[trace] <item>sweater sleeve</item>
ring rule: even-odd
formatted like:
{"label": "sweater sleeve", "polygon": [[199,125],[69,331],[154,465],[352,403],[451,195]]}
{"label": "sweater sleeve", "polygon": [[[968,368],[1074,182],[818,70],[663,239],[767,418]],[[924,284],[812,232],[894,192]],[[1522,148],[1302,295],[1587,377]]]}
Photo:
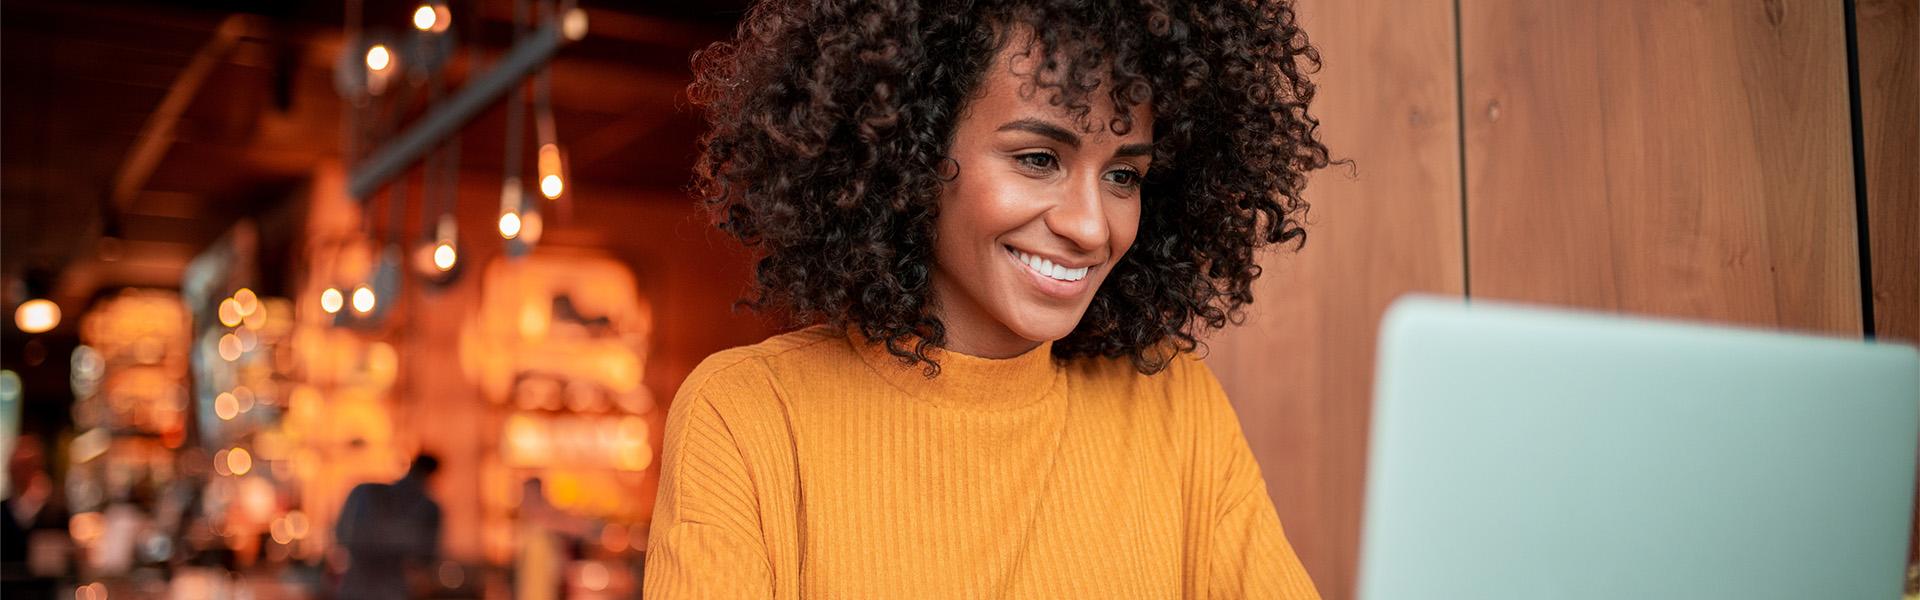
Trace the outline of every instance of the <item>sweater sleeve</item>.
{"label": "sweater sleeve", "polygon": [[1261,599],[1318,600],[1320,596],[1287,539],[1257,462],[1251,451],[1236,414],[1216,378],[1202,361],[1193,361],[1192,388],[1200,398],[1205,413],[1200,420],[1200,443],[1211,445],[1208,452],[1219,481],[1212,535],[1212,552],[1208,585],[1209,597],[1219,599]]}
{"label": "sweater sleeve", "polygon": [[760,519],[753,482],[740,448],[714,404],[693,386],[685,386],[669,410],[663,444],[661,479],[649,537],[643,591],[645,597],[671,600],[681,598],[714,599],[763,599],[772,597],[771,571],[759,524]]}

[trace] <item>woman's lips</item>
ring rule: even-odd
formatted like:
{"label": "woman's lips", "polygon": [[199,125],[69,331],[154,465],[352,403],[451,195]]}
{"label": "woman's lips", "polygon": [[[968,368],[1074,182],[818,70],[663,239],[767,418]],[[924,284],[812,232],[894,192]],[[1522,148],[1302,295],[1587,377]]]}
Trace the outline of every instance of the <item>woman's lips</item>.
{"label": "woman's lips", "polygon": [[[1071,299],[1079,296],[1091,286],[1090,275],[1098,268],[1097,264],[1071,269],[1009,246],[1003,246],[1009,259],[1017,265],[1026,274],[1037,290],[1048,296],[1064,299]],[[1042,272],[1043,268],[1051,272]],[[1063,276],[1057,278],[1054,274]]]}

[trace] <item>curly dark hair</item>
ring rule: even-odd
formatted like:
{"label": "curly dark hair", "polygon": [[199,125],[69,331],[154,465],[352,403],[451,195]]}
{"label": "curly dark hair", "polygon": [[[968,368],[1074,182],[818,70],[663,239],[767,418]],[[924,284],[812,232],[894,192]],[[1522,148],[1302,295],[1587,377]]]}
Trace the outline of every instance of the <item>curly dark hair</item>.
{"label": "curly dark hair", "polygon": [[1259,271],[1255,251],[1268,244],[1293,241],[1296,252],[1304,243],[1306,173],[1329,165],[1328,150],[1317,138],[1318,120],[1307,113],[1316,88],[1307,76],[1321,65],[1288,0],[1139,0],[1117,2],[985,0],[768,1],[753,6],[733,38],[695,54],[691,100],[706,109],[711,129],[703,138],[694,186],[717,225],[758,253],[751,308],[784,312],[795,323],[852,326],[909,364],[926,362],[928,376],[938,375],[928,347],[944,345],[945,331],[930,299],[934,227],[942,185],[952,174],[946,156],[958,116],[1019,25],[1034,31],[1026,50],[1046,59],[1026,91],[1046,90],[1049,101],[1084,122],[1104,81],[1116,116],[1107,126],[1122,136],[1131,128],[1131,107],[1150,101],[1153,117],[1153,167],[1142,188],[1142,219],[1136,244],[1113,269],[1074,331],[1051,346],[1055,357],[1128,357],[1141,373],[1156,373],[1177,353],[1197,349],[1199,334],[1239,321]]}

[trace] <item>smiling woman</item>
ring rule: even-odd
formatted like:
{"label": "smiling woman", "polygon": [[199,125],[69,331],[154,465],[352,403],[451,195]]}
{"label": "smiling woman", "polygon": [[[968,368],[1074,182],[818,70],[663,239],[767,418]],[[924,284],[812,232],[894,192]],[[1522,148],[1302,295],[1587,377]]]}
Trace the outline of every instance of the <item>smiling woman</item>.
{"label": "smiling woman", "polygon": [[646,574],[648,597],[975,597],[1316,598],[1314,587],[1292,552],[1231,406],[1208,369],[1190,355],[1203,331],[1224,326],[1251,297],[1255,250],[1273,242],[1303,241],[1304,175],[1329,163],[1308,110],[1318,58],[1286,2],[1179,3],[901,2],[764,2],[751,10],[736,39],[698,54],[693,98],[709,112],[696,186],[720,227],[758,252],[754,306],[784,313],[806,329],[710,356],[684,383],[670,408]]}
{"label": "smiling woman", "polygon": [[977,96],[962,109],[947,155],[956,165],[940,195],[934,230],[933,296],[948,350],[981,357],[1005,358],[1025,353],[1043,342],[1064,338],[1078,326],[1101,285],[1132,246],[1139,228],[1143,176],[1151,163],[1152,116],[1150,103],[1131,106],[1125,133],[1104,126],[1119,121],[1111,106],[1102,102],[1081,120],[1036,94],[1020,94],[1020,86],[1040,74],[1043,62],[1034,49],[1030,28],[1017,25],[1015,38],[985,73]]}

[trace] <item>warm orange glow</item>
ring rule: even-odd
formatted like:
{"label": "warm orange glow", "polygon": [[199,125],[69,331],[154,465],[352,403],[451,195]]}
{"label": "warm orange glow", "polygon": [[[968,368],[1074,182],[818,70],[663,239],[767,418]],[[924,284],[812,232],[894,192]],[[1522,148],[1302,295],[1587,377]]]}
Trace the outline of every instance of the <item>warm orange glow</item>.
{"label": "warm orange glow", "polygon": [[227,333],[222,336],[218,343],[218,350],[221,357],[227,361],[235,361],[239,359],[243,352],[242,343],[238,336],[232,333]]}
{"label": "warm orange glow", "polygon": [[367,313],[373,310],[376,304],[375,292],[365,285],[357,287],[353,292],[352,299],[352,304],[355,311],[362,313]]}
{"label": "warm orange glow", "polygon": [[235,447],[228,452],[226,457],[228,469],[236,476],[246,475],[252,469],[252,459],[250,453],[244,448]]}
{"label": "warm orange glow", "polygon": [[384,71],[391,66],[392,58],[390,51],[382,44],[374,44],[368,51],[366,57],[366,63],[369,68],[374,71]]}
{"label": "warm orange glow", "polygon": [[588,29],[588,17],[586,11],[577,7],[568,11],[563,17],[562,34],[570,40],[578,41],[584,38]]}
{"label": "warm orange glow", "polygon": [[264,328],[266,324],[266,319],[268,311],[264,308],[245,315],[242,320],[242,324],[246,327],[258,330]]}
{"label": "warm orange glow", "polygon": [[84,546],[89,545],[100,538],[104,531],[104,516],[98,512],[86,512],[73,515],[70,519],[69,526],[70,534],[74,541]]}
{"label": "warm orange glow", "polygon": [[541,146],[538,152],[537,171],[540,178],[539,186],[543,196],[551,200],[559,198],[564,190],[564,184],[562,178],[562,160],[560,151],[557,145],[549,143]]}
{"label": "warm orange glow", "polygon": [[610,552],[623,552],[629,544],[629,535],[626,527],[617,523],[607,524],[600,536],[602,545]]}
{"label": "warm orange glow", "polygon": [[243,317],[249,315],[253,314],[259,310],[260,304],[256,293],[248,288],[241,288],[235,292],[233,298],[239,312]]}
{"label": "warm orange glow", "polygon": [[522,223],[520,239],[529,244],[537,243],[540,239],[543,230],[541,213],[537,211],[533,211],[521,216]]}
{"label": "warm orange glow", "polygon": [[598,562],[587,562],[580,571],[580,582],[587,590],[596,592],[605,590],[610,581],[610,573],[606,566]]}
{"label": "warm orange glow", "polygon": [[433,262],[436,269],[443,272],[451,270],[455,264],[457,259],[456,252],[452,244],[445,242],[441,242],[434,247],[433,256]]}
{"label": "warm orange glow", "polygon": [[422,4],[414,11],[412,19],[413,24],[416,29],[422,31],[429,31],[434,29],[438,18],[438,15],[432,6]]}
{"label": "warm orange glow", "polygon": [[16,324],[21,331],[32,334],[45,332],[54,328],[59,324],[61,317],[60,308],[54,303],[45,299],[32,299],[20,304],[16,311]]}
{"label": "warm orange glow", "polygon": [[88,584],[82,585],[76,588],[74,596],[75,600],[108,600],[108,589],[102,582],[94,582]]}
{"label": "warm orange glow", "polygon": [[549,143],[543,145],[539,148],[537,164],[538,172],[543,175],[558,173],[560,169],[560,153],[556,144]]}
{"label": "warm orange glow", "polygon": [[218,308],[218,317],[223,326],[230,327],[235,327],[242,323],[243,317],[238,302],[232,298],[228,298],[221,301]]}
{"label": "warm orange glow", "polygon": [[223,420],[232,420],[239,414],[239,404],[234,393],[226,392],[222,392],[216,398],[214,404],[214,409],[217,417]]}
{"label": "warm orange glow", "polygon": [[251,410],[256,403],[257,398],[252,389],[246,386],[236,386],[231,393],[235,398],[238,411],[243,413]]}
{"label": "warm orange glow", "polygon": [[228,462],[229,451],[225,449],[217,451],[213,458],[213,468],[218,475],[225,476],[229,476],[233,475]]}
{"label": "warm orange glow", "polygon": [[287,513],[285,517],[289,535],[294,539],[303,539],[308,535],[310,523],[307,516],[301,510],[292,510]]}
{"label": "warm orange glow", "polygon": [[651,465],[654,453],[653,448],[649,440],[649,428],[646,422],[638,417],[628,416],[620,419],[613,441],[615,452],[614,463],[619,468],[634,471],[644,470]]}
{"label": "warm orange glow", "polygon": [[329,314],[338,313],[342,307],[344,302],[344,297],[339,289],[330,287],[323,291],[321,297],[321,306],[324,311]]}
{"label": "warm orange glow", "polygon": [[500,217],[498,223],[498,229],[503,238],[508,239],[512,239],[518,236],[521,230],[522,224],[520,216],[517,211],[506,211]]}

